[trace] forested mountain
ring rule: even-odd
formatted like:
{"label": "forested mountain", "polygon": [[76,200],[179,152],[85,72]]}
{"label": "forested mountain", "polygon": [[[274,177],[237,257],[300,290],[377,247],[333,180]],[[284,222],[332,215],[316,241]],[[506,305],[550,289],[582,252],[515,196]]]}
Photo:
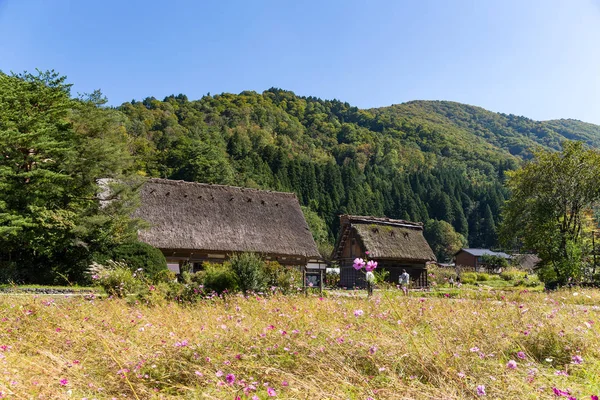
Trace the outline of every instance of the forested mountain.
{"label": "forested mountain", "polygon": [[[191,102],[183,95],[125,103],[118,107],[109,107],[99,91],[73,98],[65,78],[53,71],[30,74],[0,74],[0,282],[84,282],[89,264],[115,256],[121,247],[136,243],[137,230],[145,223],[130,217],[137,204],[136,192],[146,176],[296,192],[315,238],[325,254],[331,247],[339,225],[338,215],[343,213],[390,217],[424,222],[426,237],[440,260],[448,259],[460,246],[497,247],[497,227],[508,192],[504,184],[505,171],[514,169],[537,148],[560,149],[563,139],[577,139],[597,148],[600,144],[600,127],[573,120],[538,122],[526,118],[489,112],[481,108],[450,102],[418,101],[365,111],[339,101],[297,96],[291,92],[272,88],[260,94],[253,92],[207,96]],[[98,185],[100,178],[110,189]]]}
{"label": "forested mountain", "polygon": [[489,112],[481,108],[446,101],[417,101],[376,109],[362,110],[340,101],[297,96],[289,91],[271,89],[260,94],[253,92],[207,96],[190,102],[185,95],[170,96],[161,101],[151,98],[124,104],[117,108],[126,116],[125,127],[138,170],[148,176],[244,186],[296,192],[301,203],[324,220],[330,242],[337,231],[337,214],[344,213],[384,216],[425,222],[432,219],[447,221],[474,246],[493,247],[497,244],[496,229],[501,207],[507,195],[503,182],[504,171],[514,168],[537,147],[558,149],[564,139],[583,140],[594,146],[600,145],[600,127],[572,120],[539,122],[522,117]]}

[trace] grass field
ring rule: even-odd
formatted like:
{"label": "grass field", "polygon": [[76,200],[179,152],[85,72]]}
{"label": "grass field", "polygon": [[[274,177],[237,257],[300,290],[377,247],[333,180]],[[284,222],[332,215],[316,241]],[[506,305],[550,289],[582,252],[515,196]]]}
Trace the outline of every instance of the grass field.
{"label": "grass field", "polygon": [[522,291],[500,292],[481,290],[466,290],[452,297],[421,297],[416,293],[406,299],[396,291],[378,292],[370,299],[346,291],[343,295],[252,297],[211,298],[189,306],[166,303],[150,307],[119,299],[67,298],[44,296],[0,295],[0,391],[5,398],[74,399],[146,399],[153,398],[260,399],[275,398],[306,399],[460,399],[478,398],[511,399],[591,398],[600,393],[600,291],[559,291],[549,294]]}

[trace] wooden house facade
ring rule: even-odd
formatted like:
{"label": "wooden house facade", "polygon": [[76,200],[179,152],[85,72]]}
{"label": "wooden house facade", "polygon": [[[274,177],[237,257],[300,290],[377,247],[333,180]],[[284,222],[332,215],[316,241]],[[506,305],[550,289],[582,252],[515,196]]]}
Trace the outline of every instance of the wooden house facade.
{"label": "wooden house facade", "polygon": [[378,270],[389,270],[389,281],[397,284],[403,268],[409,273],[413,287],[428,287],[427,272],[427,263],[436,260],[435,256],[429,245],[423,236],[423,224],[400,220],[363,216],[341,215],[340,220],[340,231],[332,257],[340,265],[340,286],[347,288],[366,286],[364,271],[356,271],[353,267],[354,258],[368,258],[378,262]]}
{"label": "wooden house facade", "polygon": [[457,268],[467,271],[486,271],[485,263],[483,265],[483,256],[489,255],[490,256],[498,256],[510,260],[511,256],[503,252],[497,252],[487,249],[463,248],[455,254],[455,264]]}
{"label": "wooden house facade", "polygon": [[194,271],[201,269],[203,262],[222,262],[235,253],[248,252],[258,253],[267,260],[276,261],[283,265],[298,266],[309,266],[319,262],[320,256],[295,194],[226,186],[157,179],[149,179],[141,189],[141,204],[134,215],[150,223],[150,227],[138,233],[139,239],[161,250],[173,271],[179,265],[188,262],[192,264]]}

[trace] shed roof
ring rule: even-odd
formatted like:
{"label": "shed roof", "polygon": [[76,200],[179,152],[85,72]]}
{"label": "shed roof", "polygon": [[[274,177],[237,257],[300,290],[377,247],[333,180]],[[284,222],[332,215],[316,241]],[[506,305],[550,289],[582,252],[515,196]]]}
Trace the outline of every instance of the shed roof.
{"label": "shed roof", "polygon": [[[436,260],[435,256],[429,245],[423,235],[423,229],[422,224],[403,220],[398,220],[387,218],[360,216],[342,215],[341,219],[343,230],[351,228],[355,229],[366,250],[369,251],[369,256],[374,259],[393,259],[424,262]],[[343,244],[343,240],[344,232],[342,231],[340,239],[337,244],[339,250]]]}
{"label": "shed roof", "polygon": [[498,256],[502,257],[503,258],[509,259],[512,257],[508,254],[503,252],[497,252],[487,249],[479,249],[467,248],[463,248],[458,252],[462,251],[477,257],[485,255]]}
{"label": "shed roof", "polygon": [[252,252],[309,257],[319,257],[318,251],[295,194],[226,186],[157,179],[149,179],[141,189],[141,205],[135,213],[136,216],[149,222],[151,227],[138,233],[140,240],[160,249],[179,249],[230,252]]}

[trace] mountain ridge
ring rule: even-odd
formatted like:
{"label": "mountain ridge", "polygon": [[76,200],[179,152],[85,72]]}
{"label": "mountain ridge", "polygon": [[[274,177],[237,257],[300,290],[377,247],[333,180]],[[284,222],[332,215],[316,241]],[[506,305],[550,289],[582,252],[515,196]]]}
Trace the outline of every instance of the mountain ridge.
{"label": "mountain ridge", "polygon": [[479,107],[446,101],[414,101],[381,108],[360,109],[342,101],[299,96],[289,91],[272,88],[261,93],[246,91],[239,94],[224,93],[190,101],[185,95],[169,96],[162,101],[152,98],[122,104],[118,109],[125,116],[125,128],[139,172],[147,176],[295,192],[303,206],[324,222],[326,235],[331,240],[336,234],[339,214],[371,215],[425,222],[432,220],[446,221],[474,247],[496,247],[496,225],[500,220],[501,207],[508,194],[503,184],[505,171],[514,169],[537,149],[559,150],[564,139],[580,139],[593,146],[600,147],[600,126],[568,120],[536,121],[528,118],[492,112]]}

